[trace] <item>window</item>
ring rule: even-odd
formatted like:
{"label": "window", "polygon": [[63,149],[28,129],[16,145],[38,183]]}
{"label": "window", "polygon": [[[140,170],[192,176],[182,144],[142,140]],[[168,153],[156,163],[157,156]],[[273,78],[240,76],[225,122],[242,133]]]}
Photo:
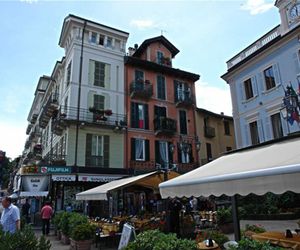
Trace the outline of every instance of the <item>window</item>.
{"label": "window", "polygon": [[131,103],[131,127],[134,128],[149,129],[148,120],[148,105],[146,104],[135,103]]}
{"label": "window", "polygon": [[230,135],[230,125],[229,121],[224,121],[224,131],[225,135]]}
{"label": "window", "polygon": [[157,78],[157,98],[160,99],[164,100],[166,99],[165,86],[165,77],[160,75],[158,75]]}
{"label": "window", "polygon": [[174,99],[176,104],[179,101],[188,101],[186,100],[191,99],[191,91],[187,84],[186,83],[175,80],[174,81],[174,89],[175,97]]}
{"label": "window", "polygon": [[66,79],[67,87],[69,85],[71,78],[71,69],[72,61],[70,61],[67,67],[67,75]]}
{"label": "window", "polygon": [[144,80],[144,72],[140,70],[135,70],[135,81],[138,82],[142,82],[143,84]]}
{"label": "window", "polygon": [[107,47],[112,48],[112,44],[113,38],[111,37],[107,37],[107,44],[106,42]]}
{"label": "window", "polygon": [[89,83],[92,85],[100,87],[104,87],[109,85],[110,81],[110,65],[101,62],[90,60],[89,69]]}
{"label": "window", "polygon": [[178,144],[178,157],[179,163],[189,163],[193,162],[192,151],[192,145],[188,143],[180,143],[182,144]]}
{"label": "window", "polygon": [[187,126],[186,111],[182,110],[179,111],[180,128],[180,134],[187,134]]}
{"label": "window", "polygon": [[91,134],[87,134],[86,141],[86,165],[89,166],[95,166],[104,167],[104,166],[108,167],[109,159],[109,136],[97,135]]}
{"label": "window", "polygon": [[163,54],[161,51],[157,51],[157,63],[162,64],[163,62],[164,55]]}
{"label": "window", "polygon": [[99,41],[99,42],[100,45],[104,45],[104,37],[105,39],[104,35],[100,34]]}
{"label": "window", "polygon": [[91,37],[91,41],[92,43],[96,43],[97,35],[97,33],[93,32],[92,31]]}
{"label": "window", "polygon": [[256,121],[249,123],[250,132],[252,145],[255,145],[260,143],[258,130],[257,121]]}
{"label": "window", "polygon": [[166,117],[166,107],[154,106],[154,117],[157,118],[162,117]]}
{"label": "window", "polygon": [[149,140],[131,138],[131,160],[138,161],[148,161],[149,159]]}
{"label": "window", "polygon": [[155,141],[155,155],[156,163],[158,163],[159,164],[161,168],[169,168],[169,163],[171,163],[173,159],[172,158],[172,154],[169,149],[169,142],[165,141]]}
{"label": "window", "polygon": [[253,92],[251,79],[250,78],[245,81],[244,82],[244,87],[246,100],[247,100],[253,97]]}
{"label": "window", "polygon": [[206,147],[207,159],[208,162],[212,161],[212,148],[210,143],[206,143]]}
{"label": "window", "polygon": [[264,71],[264,77],[266,86],[266,90],[268,90],[274,88],[276,86],[274,73],[273,68],[272,66],[270,67],[265,70]]}
{"label": "window", "polygon": [[271,119],[273,134],[273,138],[275,139],[283,137],[283,133],[281,121],[280,113],[275,113],[277,114],[271,115]]}

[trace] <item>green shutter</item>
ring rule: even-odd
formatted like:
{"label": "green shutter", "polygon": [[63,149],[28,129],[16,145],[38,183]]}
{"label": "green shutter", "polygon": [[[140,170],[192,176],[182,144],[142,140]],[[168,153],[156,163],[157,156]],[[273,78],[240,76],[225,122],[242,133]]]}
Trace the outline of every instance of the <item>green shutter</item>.
{"label": "green shutter", "polygon": [[145,121],[144,121],[145,123],[144,127],[145,129],[149,129],[149,117],[148,112],[149,114],[148,109],[148,104],[144,104],[144,117]]}
{"label": "green shutter", "polygon": [[178,102],[178,81],[176,80],[174,80],[174,101],[175,103]]}
{"label": "green shutter", "polygon": [[104,159],[104,166],[102,166],[108,168],[109,166],[109,137],[110,136],[106,135],[102,137],[104,137],[104,147],[103,151]]}
{"label": "green shutter", "polygon": [[111,65],[107,64],[105,64],[104,81],[105,86],[104,87],[108,89],[110,89],[111,75]]}
{"label": "green shutter", "polygon": [[135,138],[131,138],[131,160],[133,161],[137,160],[135,158]]}
{"label": "green shutter", "polygon": [[101,95],[94,95],[94,107],[97,109],[102,109],[102,111],[105,107],[105,96]]}
{"label": "green shutter", "polygon": [[86,158],[85,156],[86,161],[84,162],[86,162],[86,166],[90,166],[91,164],[90,158],[92,150],[92,134],[86,134]]}
{"label": "green shutter", "polygon": [[145,161],[149,161],[150,159],[150,151],[149,140],[145,140]]}
{"label": "green shutter", "polygon": [[183,134],[187,134],[187,124],[186,115],[186,111],[182,110],[179,111],[180,121],[180,133]]}
{"label": "green shutter", "polygon": [[95,65],[95,61],[91,60],[89,60],[89,69],[88,78],[88,82],[90,85],[94,85],[94,81]]}

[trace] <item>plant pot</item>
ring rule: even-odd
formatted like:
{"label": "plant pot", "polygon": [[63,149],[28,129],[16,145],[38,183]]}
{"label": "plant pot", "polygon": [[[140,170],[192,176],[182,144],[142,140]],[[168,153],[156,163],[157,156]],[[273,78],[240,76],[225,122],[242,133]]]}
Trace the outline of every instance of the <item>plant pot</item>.
{"label": "plant pot", "polygon": [[227,234],[232,233],[234,232],[233,223],[231,222],[232,223],[228,223],[222,224],[218,226],[219,228],[222,232],[222,233]]}
{"label": "plant pot", "polygon": [[72,239],[71,237],[70,241],[71,247],[70,249],[75,250],[90,250],[92,245],[92,239],[88,240],[77,241]]}
{"label": "plant pot", "polygon": [[70,244],[70,240],[69,236],[66,236],[66,235],[62,233],[61,236],[61,242],[66,245]]}
{"label": "plant pot", "polygon": [[58,229],[57,234],[56,236],[58,240],[62,240],[61,239],[62,234],[60,230],[59,231]]}

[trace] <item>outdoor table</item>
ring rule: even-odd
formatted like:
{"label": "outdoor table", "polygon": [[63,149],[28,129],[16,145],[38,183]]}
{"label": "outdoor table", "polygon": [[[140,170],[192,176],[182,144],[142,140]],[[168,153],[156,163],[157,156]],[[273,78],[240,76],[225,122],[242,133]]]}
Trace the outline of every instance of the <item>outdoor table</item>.
{"label": "outdoor table", "polygon": [[207,249],[221,250],[221,249],[218,245],[217,243],[213,243],[215,244],[211,247],[207,247],[205,244],[205,242],[199,242],[198,245],[198,249],[204,250]]}
{"label": "outdoor table", "polygon": [[256,234],[252,235],[252,239],[264,242],[262,241],[267,241],[271,243],[272,244],[287,248],[291,248],[295,250],[300,250],[300,235],[295,234],[294,233],[292,238],[286,238],[284,232],[276,232],[268,231],[270,232],[259,233],[261,234]]}

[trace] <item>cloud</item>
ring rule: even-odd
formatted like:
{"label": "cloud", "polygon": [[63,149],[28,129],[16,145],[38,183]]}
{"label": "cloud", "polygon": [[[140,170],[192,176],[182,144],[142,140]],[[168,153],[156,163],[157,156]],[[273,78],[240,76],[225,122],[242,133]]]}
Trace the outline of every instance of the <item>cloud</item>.
{"label": "cloud", "polygon": [[139,19],[141,20],[132,20],[130,21],[130,25],[139,29],[144,29],[149,28],[156,27],[155,23],[151,20],[143,20]]}
{"label": "cloud", "polygon": [[21,0],[19,1],[24,2],[30,4],[36,3],[39,1],[37,0]]}
{"label": "cloud", "polygon": [[221,114],[219,113],[223,112],[226,115],[232,116],[232,108],[230,91],[229,86],[226,86],[224,82],[225,87],[223,88],[219,88],[215,86],[210,85],[206,82],[201,82],[201,80],[197,82],[196,81],[195,87],[196,85],[196,95],[197,107],[200,108],[206,109],[215,113]]}
{"label": "cloud", "polygon": [[15,124],[11,123],[2,123],[1,121],[0,128],[0,150],[4,151],[6,152],[6,156],[11,158],[13,159],[18,156],[21,155],[23,151],[26,138],[26,122],[22,123]]}
{"label": "cloud", "polygon": [[269,10],[274,7],[273,1],[272,3],[268,3],[264,0],[247,0],[246,3],[241,6],[242,11],[243,10],[250,11],[250,14],[253,15],[261,14]]}

